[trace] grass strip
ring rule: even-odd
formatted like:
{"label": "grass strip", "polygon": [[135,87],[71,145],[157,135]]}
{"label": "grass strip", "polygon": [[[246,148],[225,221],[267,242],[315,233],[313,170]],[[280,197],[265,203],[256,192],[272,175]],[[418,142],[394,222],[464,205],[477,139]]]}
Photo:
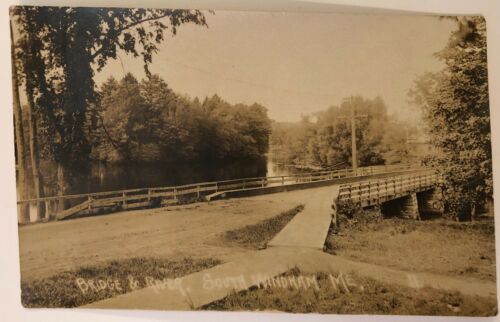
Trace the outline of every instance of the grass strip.
{"label": "grass strip", "polygon": [[213,258],[201,259],[195,259],[188,257],[178,261],[173,261],[166,259],[142,257],[122,260],[115,260],[105,264],[93,266],[85,266],[73,271],[67,271],[45,278],[27,282],[21,282],[22,293],[21,298],[24,307],[63,308],[75,307],[112,297],[148,286],[148,282],[169,279],[173,279],[218,265],[222,262]]}
{"label": "grass strip", "polygon": [[295,268],[284,274],[269,280],[256,287],[236,293],[236,291],[222,299],[203,306],[201,309],[223,311],[279,311],[293,313],[352,314],[426,315],[437,316],[449,315],[462,316],[492,316],[497,314],[497,299],[463,295],[458,292],[443,291],[427,287],[418,289],[380,282],[370,278],[362,277],[352,274],[340,274],[320,273],[312,275],[308,274],[302,274],[299,269]]}
{"label": "grass strip", "polygon": [[300,205],[287,211],[283,212],[276,216],[262,221],[256,224],[244,226],[244,227],[234,230],[226,231],[223,235],[223,239],[228,242],[235,243],[246,248],[257,249],[262,248],[294,218],[294,216],[304,209],[304,205]]}

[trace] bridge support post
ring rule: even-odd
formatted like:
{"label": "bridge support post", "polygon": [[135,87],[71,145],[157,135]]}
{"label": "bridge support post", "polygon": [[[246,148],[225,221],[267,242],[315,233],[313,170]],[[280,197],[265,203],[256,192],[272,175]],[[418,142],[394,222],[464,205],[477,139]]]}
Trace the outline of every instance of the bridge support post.
{"label": "bridge support post", "polygon": [[441,188],[436,188],[431,189],[427,190],[417,193],[418,204],[421,213],[425,216],[431,216],[442,215],[444,211],[443,197]]}
{"label": "bridge support post", "polygon": [[403,218],[414,219],[420,219],[420,217],[418,201],[416,193],[411,193],[411,194],[402,198],[401,197],[402,203],[401,215]]}
{"label": "bridge support post", "polygon": [[411,194],[395,199],[385,202],[381,204],[381,210],[385,217],[396,217],[410,219],[420,219],[420,215],[416,193],[411,193]]}
{"label": "bridge support post", "polygon": [[402,197],[382,203],[381,206],[382,213],[386,216],[393,217],[397,217],[411,219],[424,219],[436,216],[441,216],[444,211],[442,195],[442,192],[440,188],[434,188],[415,193],[414,192]]}

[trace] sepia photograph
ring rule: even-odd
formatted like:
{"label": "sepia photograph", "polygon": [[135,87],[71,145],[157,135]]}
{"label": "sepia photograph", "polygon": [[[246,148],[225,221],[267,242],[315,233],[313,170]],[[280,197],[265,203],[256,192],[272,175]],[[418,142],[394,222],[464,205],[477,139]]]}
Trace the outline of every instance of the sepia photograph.
{"label": "sepia photograph", "polygon": [[147,8],[20,6],[9,7],[10,23],[14,136],[11,145],[15,162],[17,213],[19,249],[21,299],[23,308],[130,309],[180,311],[230,311],[374,315],[467,316],[496,316],[498,312],[496,273],[495,234],[486,19],[479,15],[460,16],[401,13],[349,13],[281,11],[241,11]]}

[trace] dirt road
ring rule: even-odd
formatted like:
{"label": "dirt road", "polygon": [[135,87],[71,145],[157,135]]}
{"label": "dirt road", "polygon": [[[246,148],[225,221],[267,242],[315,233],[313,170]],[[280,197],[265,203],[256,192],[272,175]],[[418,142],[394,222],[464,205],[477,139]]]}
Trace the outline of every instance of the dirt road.
{"label": "dirt road", "polygon": [[181,207],[164,208],[132,211],[100,216],[26,226],[19,229],[21,266],[21,274],[24,281],[49,276],[61,271],[73,269],[86,265],[92,265],[116,259],[151,256],[173,259],[189,256],[198,258],[211,257],[227,261],[242,255],[249,250],[225,244],[218,236],[225,231],[235,229],[267,219],[316,197],[319,192],[326,187],[236,199],[188,205]]}

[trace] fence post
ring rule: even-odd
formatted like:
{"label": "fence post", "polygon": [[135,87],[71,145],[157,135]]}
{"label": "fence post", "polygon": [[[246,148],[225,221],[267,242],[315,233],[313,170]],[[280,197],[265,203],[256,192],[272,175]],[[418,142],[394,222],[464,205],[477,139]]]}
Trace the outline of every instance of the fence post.
{"label": "fence post", "polygon": [[247,188],[246,187],[246,179],[243,179],[243,189]]}
{"label": "fence post", "polygon": [[88,197],[88,208],[89,214],[91,214],[92,208],[92,197],[90,194]]}
{"label": "fence post", "polygon": [[285,183],[285,178],[286,177],[282,176],[282,185],[286,184]]}
{"label": "fence post", "polygon": [[380,204],[380,181],[381,180],[377,179],[377,203]]}
{"label": "fence post", "polygon": [[122,192],[122,202],[124,207],[125,207],[127,203],[126,200],[126,192]]}
{"label": "fence post", "polygon": [[53,200],[51,199],[46,201],[46,215],[49,220],[53,220],[54,219],[53,212],[56,212],[52,210],[54,209]]}
{"label": "fence post", "polygon": [[50,215],[50,210],[49,212],[50,205],[49,207],[50,203],[50,200],[45,200],[44,204],[45,210],[45,215],[46,219],[50,221],[51,220]]}
{"label": "fence post", "polygon": [[201,188],[200,185],[197,185],[197,197],[199,200],[200,196],[200,192]]}
{"label": "fence post", "polygon": [[151,195],[152,193],[150,188],[148,188],[148,202],[152,201],[151,200]]}

